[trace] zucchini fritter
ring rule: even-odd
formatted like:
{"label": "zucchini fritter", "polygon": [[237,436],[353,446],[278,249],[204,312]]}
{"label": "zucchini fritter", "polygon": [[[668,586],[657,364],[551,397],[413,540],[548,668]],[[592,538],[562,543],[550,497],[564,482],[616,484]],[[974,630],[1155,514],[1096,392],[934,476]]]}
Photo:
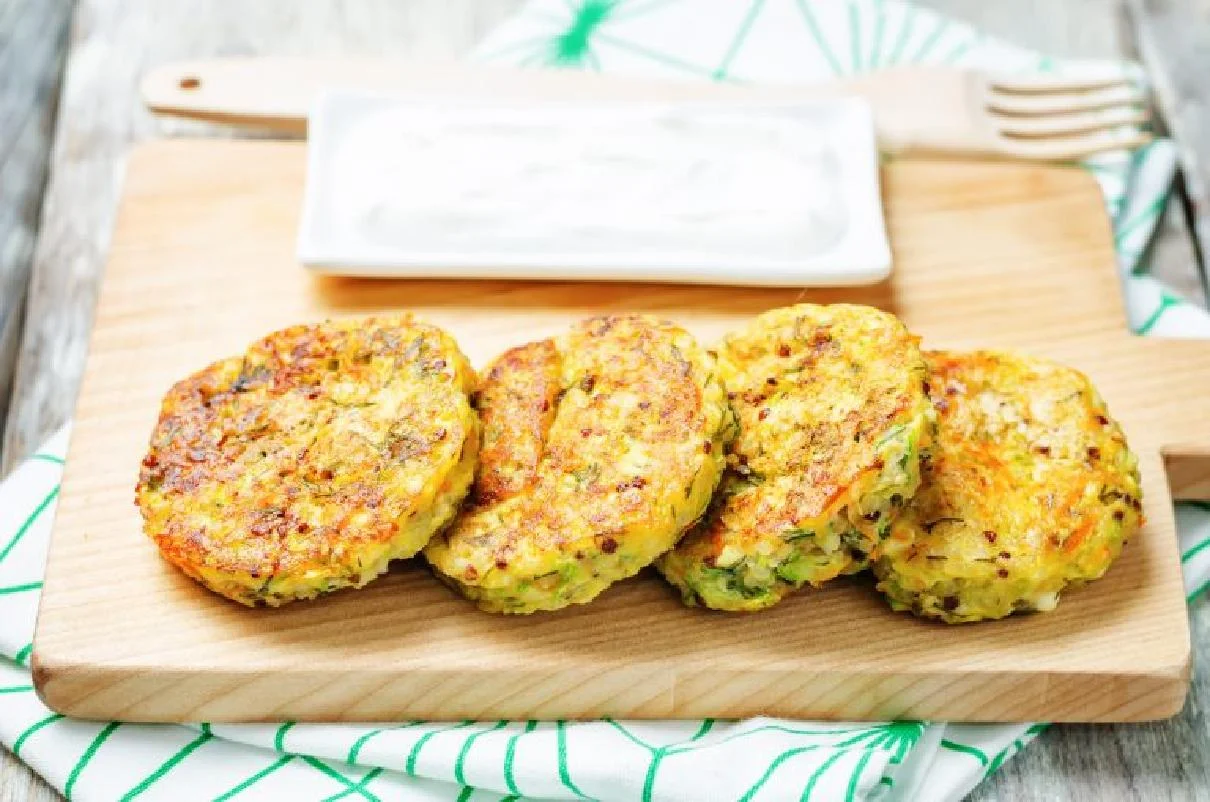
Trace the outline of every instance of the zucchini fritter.
{"label": "zucchini fritter", "polygon": [[719,367],[741,429],[732,446],[720,493],[703,523],[656,565],[681,592],[684,602],[723,610],[746,611],[767,608],[804,584],[818,585],[841,574],[861,570],[879,550],[893,517],[919,486],[921,453],[931,445],[935,418],[924,389],[925,366],[916,340],[896,317],[868,306],[804,304],[766,312],[744,329],[725,338],[719,350]]}
{"label": "zucchini fritter", "polygon": [[1017,611],[1054,609],[1064,587],[1101,577],[1141,522],[1141,490],[1136,458],[1128,449],[1124,434],[1087,378],[1077,371],[1046,361],[1007,352],[983,351],[963,354],[938,352],[928,354],[930,395],[940,415],[937,447],[924,469],[924,482],[914,501],[892,526],[892,541],[906,545],[875,562],[875,572],[892,608],[954,623],[1000,618]]}
{"label": "zucchini fritter", "polygon": [[471,484],[478,445],[478,420],[468,398],[476,377],[452,337],[435,327],[406,316],[294,326],[274,333],[253,344],[244,355],[222,360],[178,383],[166,394],[135,493],[146,531],[168,561],[215,592],[241,603],[276,605],[348,586],[360,587],[386,570],[389,560],[412,556],[453,516]]}
{"label": "zucchini fritter", "polygon": [[426,548],[425,555],[440,576],[488,612],[528,613],[588,602],[615,581],[631,576],[673,546],[684,530],[701,516],[724,468],[724,446],[735,428],[713,360],[686,331],[670,323],[637,315],[582,320],[564,337],[516,347],[496,359],[480,389],[477,403],[483,422],[481,458],[472,506]]}

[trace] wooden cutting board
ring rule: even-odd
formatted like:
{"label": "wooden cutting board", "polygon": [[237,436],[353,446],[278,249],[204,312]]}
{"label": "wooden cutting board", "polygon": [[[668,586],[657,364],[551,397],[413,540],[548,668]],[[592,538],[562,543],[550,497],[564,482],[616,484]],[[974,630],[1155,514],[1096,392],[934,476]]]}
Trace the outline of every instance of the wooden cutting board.
{"label": "wooden cutting board", "polygon": [[[1077,169],[1002,164],[896,161],[883,175],[897,273],[890,282],[867,288],[821,291],[614,284],[351,280],[313,277],[294,263],[293,246],[303,180],[304,145],[273,142],[167,141],[144,146],[134,154],[97,314],[50,556],[33,657],[35,684],[50,707],[74,716],[170,721],[753,716],[855,719],[1130,721],[1170,716],[1183,705],[1191,652],[1170,497],[1206,496],[1210,482],[1210,344],[1137,339],[1127,335],[1104,206],[1091,177]],[[501,617],[480,613],[410,561],[368,587],[277,610],[250,610],[210,594],[162,562],[141,531],[132,488],[161,396],[172,382],[281,325],[407,307],[450,329],[478,366],[508,346],[561,331],[573,319],[604,311],[653,311],[679,321],[709,339],[763,310],[803,300],[870,303],[900,314],[929,347],[1017,346],[1076,366],[1093,376],[1142,459],[1147,525],[1103,580],[1065,594],[1057,612],[952,628],[891,612],[866,577],[838,581],[755,615],[732,615],[687,608],[654,574],[617,584],[589,606],[530,617]]]}

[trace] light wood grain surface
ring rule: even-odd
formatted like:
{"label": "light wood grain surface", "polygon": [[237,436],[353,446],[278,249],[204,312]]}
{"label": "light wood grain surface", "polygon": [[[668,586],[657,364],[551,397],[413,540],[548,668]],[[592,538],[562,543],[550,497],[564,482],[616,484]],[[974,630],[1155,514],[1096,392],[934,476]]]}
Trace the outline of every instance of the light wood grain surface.
{"label": "light wood grain surface", "polygon": [[[38,691],[57,712],[91,718],[137,720],[350,720],[544,718],[739,718],[987,720],[1142,720],[1171,716],[1183,703],[1189,646],[1174,524],[1160,450],[1195,457],[1188,479],[1172,488],[1205,487],[1210,469],[1210,346],[1133,337],[1126,331],[1111,237],[1097,183],[1079,168],[896,159],[882,170],[888,229],[897,268],[889,281],[866,287],[819,289],[446,280],[379,281],[318,277],[298,268],[293,252],[304,179],[305,143],[175,140],[144,145],[132,156],[95,322],[49,557],[32,659]],[[412,563],[364,589],[278,610],[248,611],[203,590],[160,561],[141,535],[127,468],[140,462],[165,388],[192,368],[236,352],[262,334],[299,321],[406,308],[448,329],[478,368],[509,347],[560,333],[585,314],[643,312],[672,318],[709,343],[763,311],[798,301],[867,303],[894,312],[932,348],[1015,347],[1076,366],[1090,375],[1140,455],[1147,524],[1104,579],[1070,596],[1056,612],[970,627],[938,627],[890,612],[861,579],[798,595],[760,616],[727,616],[683,608],[664,583],[651,576],[619,584],[590,605],[532,618],[484,616]],[[573,94],[590,97],[595,82],[584,81]],[[118,574],[140,576],[139,584],[112,582]]]}
{"label": "light wood grain surface", "polygon": [[[46,216],[50,236],[41,237],[34,268],[38,276],[5,447],[0,453],[0,472],[29,452],[69,414],[83,361],[83,349],[99,267],[111,225],[118,173],[112,163],[127,141],[155,130],[134,99],[137,74],[151,64],[181,58],[264,53],[306,55],[357,53],[372,55],[457,55],[520,4],[520,0],[361,0],[357,2],[264,0],[220,4],[182,0],[86,0],[80,4],[70,46],[73,63],[56,143]],[[1210,799],[1210,735],[1201,711],[1210,694],[1210,671],[1197,670],[1186,713],[1170,722],[1144,726],[1054,727],[975,792],[977,800],[1072,800],[1078,802],[1110,800]],[[961,17],[989,31],[1059,55],[1106,56],[1120,53],[1115,0],[919,0],[921,4]],[[1170,211],[1152,263],[1156,272],[1191,296],[1200,294],[1187,234],[1178,212]],[[50,800],[56,795],[0,751],[0,800]],[[1210,659],[1210,604],[1193,611],[1194,640],[1203,665]],[[39,4],[10,0],[7,6],[28,9]]]}

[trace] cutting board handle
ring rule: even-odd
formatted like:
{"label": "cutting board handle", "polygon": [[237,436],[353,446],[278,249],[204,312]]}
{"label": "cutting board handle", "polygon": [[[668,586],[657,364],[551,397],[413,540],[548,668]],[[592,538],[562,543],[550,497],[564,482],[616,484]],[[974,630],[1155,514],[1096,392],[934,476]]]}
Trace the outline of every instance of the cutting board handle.
{"label": "cutting board handle", "polygon": [[[355,86],[359,88],[392,88],[392,75],[407,74],[407,69],[396,72],[389,69],[390,61],[351,59],[224,58],[220,59],[170,63],[154,69],[145,76],[141,88],[143,102],[155,113],[223,124],[256,127],[291,135],[305,135],[309,107],[324,87],[334,85]],[[433,66],[434,72],[444,68]]]}
{"label": "cutting board handle", "polygon": [[1170,445],[1162,449],[1165,466],[1173,499],[1178,501],[1185,500],[1210,500],[1210,447],[1202,444]]}
{"label": "cutting board handle", "polygon": [[809,86],[804,85],[751,87],[702,81],[653,80],[599,75],[576,70],[525,70],[431,61],[419,62],[365,58],[333,58],[327,59],[258,57],[216,59],[169,63],[152,70],[145,77],[140,90],[145,105],[158,114],[224,124],[255,127],[293,136],[305,136],[308,112],[323,89],[335,87],[374,91],[409,91],[477,96],[565,100],[589,98],[596,100],[682,100],[764,102],[789,102],[862,93],[856,82]]}

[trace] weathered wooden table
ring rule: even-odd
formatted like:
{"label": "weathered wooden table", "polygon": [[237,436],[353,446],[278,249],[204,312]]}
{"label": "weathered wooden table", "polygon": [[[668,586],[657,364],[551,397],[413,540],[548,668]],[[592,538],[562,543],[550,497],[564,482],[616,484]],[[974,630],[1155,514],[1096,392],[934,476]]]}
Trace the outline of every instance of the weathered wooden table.
{"label": "weathered wooden table", "polygon": [[[218,55],[336,55],[348,53],[422,57],[460,55],[524,0],[243,0],[229,3],[189,0],[80,0],[73,12],[70,0],[0,0],[0,420],[3,424],[0,476],[70,416],[84,359],[94,300],[121,182],[123,154],[131,142],[164,130],[137,103],[137,82],[144,69],[169,60]],[[978,800],[1066,800],[1094,802],[1210,799],[1210,731],[1202,708],[1210,698],[1210,604],[1201,602],[1192,611],[1193,634],[1199,653],[1192,691],[1184,714],[1168,722],[1131,726],[1066,726],[1052,728],[973,794]],[[922,4],[970,21],[990,32],[1062,56],[1107,57],[1129,52],[1121,39],[1118,0],[918,0]],[[1170,209],[1151,261],[1155,272],[1190,297],[1201,298],[1190,239],[1178,209]],[[0,749],[0,802],[58,799],[57,794]],[[1201,12],[1202,39],[1210,43],[1210,1],[1167,0]],[[217,135],[225,132],[176,123],[170,130]],[[1210,60],[1192,73],[1210,83]],[[67,66],[60,94],[59,78],[64,52]]]}

